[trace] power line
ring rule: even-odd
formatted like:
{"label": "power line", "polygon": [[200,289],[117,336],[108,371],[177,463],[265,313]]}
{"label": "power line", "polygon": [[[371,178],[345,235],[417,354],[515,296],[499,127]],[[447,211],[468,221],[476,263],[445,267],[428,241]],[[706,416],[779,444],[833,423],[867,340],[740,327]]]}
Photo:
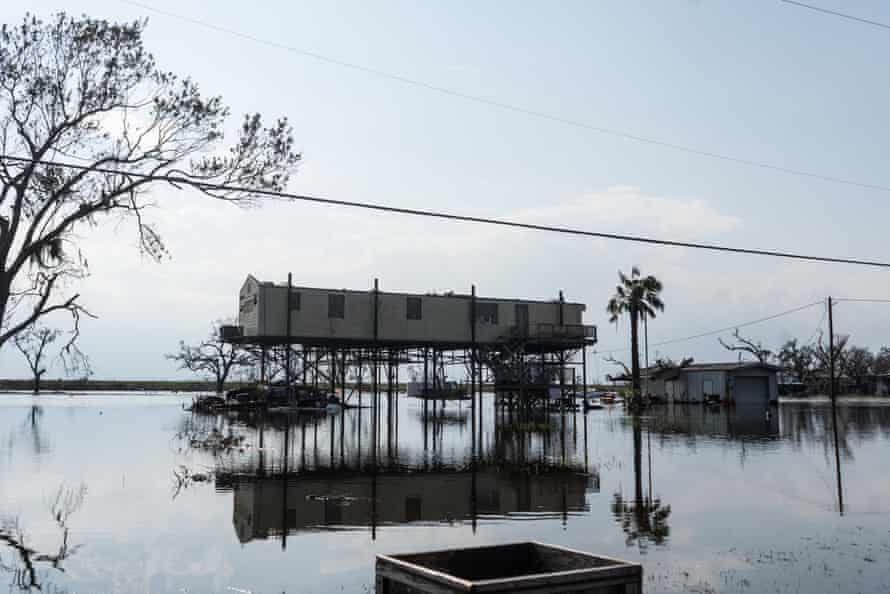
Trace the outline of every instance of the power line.
{"label": "power line", "polygon": [[834,301],[839,302],[848,302],[871,303],[890,303],[890,299],[879,299],[857,298],[835,298]]}
{"label": "power line", "polygon": [[817,335],[820,334],[827,315],[827,306],[823,311],[820,320],[812,334],[805,344],[805,345],[809,345],[814,343]]}
{"label": "power line", "polygon": [[861,23],[888,29],[890,29],[890,24],[888,24],[832,10],[792,0],[780,0],[781,2],[814,11],[842,18]]}
{"label": "power line", "polygon": [[634,235],[594,231],[459,214],[423,209],[406,208],[374,203],[342,200],[223,184],[209,183],[178,176],[156,176],[101,167],[92,167],[46,160],[38,160],[0,154],[0,159],[80,170],[90,170],[94,172],[167,182],[173,185],[187,185],[203,190],[238,192],[342,207],[346,207],[472,223],[491,225],[593,238],[730,253],[773,257],[806,261],[890,268],[890,263],[860,259],[810,255],[773,250],[733,247],[694,242],[661,239]]}
{"label": "power line", "polygon": [[141,8],[148,11],[271,47],[284,50],[322,62],[361,72],[441,94],[537,118],[632,141],[670,149],[694,155],[811,179],[890,193],[890,186],[852,180],[725,154],[643,136],[617,129],[594,125],[586,122],[459,91],[417,79],[328,56],[270,40],[187,16],[164,10],[133,0],[119,0],[119,2]]}
{"label": "power line", "polygon": [[[650,347],[664,346],[711,336],[722,334],[739,328],[743,328],[789,315],[824,303],[824,301],[820,300],[772,315],[715,330],[705,332],[689,336],[650,343]],[[598,354],[607,354],[630,351],[630,348],[621,348],[619,349],[612,349],[604,351],[600,350],[595,351]]]}

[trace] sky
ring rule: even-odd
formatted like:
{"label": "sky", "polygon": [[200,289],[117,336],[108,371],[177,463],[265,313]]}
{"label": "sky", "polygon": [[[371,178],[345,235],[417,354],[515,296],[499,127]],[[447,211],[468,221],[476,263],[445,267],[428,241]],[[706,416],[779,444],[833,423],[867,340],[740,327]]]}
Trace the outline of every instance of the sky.
{"label": "sky", "polygon": [[[43,17],[62,10],[115,20],[150,19],[144,40],[163,68],[194,77],[206,93],[221,94],[235,115],[258,111],[268,118],[288,116],[304,159],[288,188],[298,193],[661,238],[889,261],[885,222],[890,216],[889,192],[782,173],[633,140],[435,91],[308,56],[307,52],[563,119],[705,151],[875,185],[890,186],[885,160],[890,78],[880,65],[890,49],[890,31],[803,9],[780,1],[534,2],[214,2],[146,0],[152,9],[119,0],[48,1],[32,0],[26,9]],[[139,253],[132,223],[109,219],[80,232],[91,275],[76,288],[97,319],[83,322],[82,348],[91,358],[96,378],[158,379],[190,377],[162,355],[208,334],[213,320],[237,316],[238,289],[248,273],[262,280],[284,281],[289,271],[298,285],[366,289],[379,277],[383,291],[467,291],[472,283],[483,296],[553,299],[561,288],[569,300],[587,303],[585,322],[599,326],[599,350],[623,349],[628,343],[626,324],[610,325],[604,309],[621,271],[635,265],[663,280],[666,310],[648,326],[651,344],[738,325],[833,296],[890,299],[890,273],[882,269],[791,261],[572,237],[298,203],[270,202],[248,210],[173,188],[155,188],[150,220],[158,225],[172,256],[160,265]],[[844,302],[835,310],[835,327],[854,342],[875,349],[890,342],[890,305]],[[745,328],[743,332],[773,349],[789,338],[808,340],[826,323],[820,306]],[[693,357],[699,362],[735,359],[712,336],[650,348],[650,357]],[[817,0],[820,6],[890,23],[890,7],[881,2]],[[10,347],[0,354],[0,377],[28,377],[22,357]],[[25,15],[22,4],[2,3],[0,22],[16,23]],[[599,355],[590,358],[591,373],[598,377],[616,370]]]}

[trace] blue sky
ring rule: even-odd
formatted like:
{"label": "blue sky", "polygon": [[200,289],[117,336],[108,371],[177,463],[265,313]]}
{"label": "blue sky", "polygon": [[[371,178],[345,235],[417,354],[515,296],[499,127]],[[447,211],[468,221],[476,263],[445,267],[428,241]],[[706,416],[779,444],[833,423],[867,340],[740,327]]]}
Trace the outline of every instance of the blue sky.
{"label": "blue sky", "polygon": [[[152,0],[151,6],[281,44],[517,106],[680,145],[866,183],[890,185],[885,162],[890,78],[882,65],[890,47],[890,32],[780,3],[715,1],[510,3],[432,2],[241,3]],[[872,259],[890,259],[883,221],[889,216],[888,193],[787,175],[619,138],[433,92],[177,20],[121,1],[79,1],[75,12],[113,19],[150,18],[145,42],[164,68],[193,76],[207,93],[220,93],[236,114],[251,111],[291,117],[305,160],[289,187],[297,192],[670,238]],[[97,377],[150,378],[182,377],[161,354],[205,334],[212,319],[236,315],[238,287],[248,272],[266,280],[283,280],[289,270],[300,285],[368,288],[376,275],[391,290],[463,290],[475,283],[483,295],[551,298],[562,288],[570,299],[588,302],[586,321],[600,326],[601,349],[625,347],[625,328],[610,328],[603,310],[619,270],[635,265],[664,279],[667,312],[649,328],[652,342],[723,327],[789,309],[825,296],[890,297],[890,274],[881,270],[692,252],[281,203],[245,211],[191,194],[158,188],[155,218],[171,249],[172,260],[158,266],[139,255],[131,226],[110,222],[82,234],[93,274],[80,286],[86,302],[101,317],[85,324],[84,348],[92,357]],[[838,328],[873,349],[890,341],[890,306],[843,304],[837,311]],[[817,308],[751,328],[748,333],[772,346],[791,336],[811,337],[823,315]],[[713,337],[667,347],[658,354],[707,360],[728,358]],[[890,23],[890,8],[881,3],[820,0],[819,5]],[[15,352],[0,353],[0,376],[26,374]],[[40,15],[71,8],[68,2],[32,1],[27,8]],[[15,23],[23,16],[22,5],[0,5],[0,22]]]}

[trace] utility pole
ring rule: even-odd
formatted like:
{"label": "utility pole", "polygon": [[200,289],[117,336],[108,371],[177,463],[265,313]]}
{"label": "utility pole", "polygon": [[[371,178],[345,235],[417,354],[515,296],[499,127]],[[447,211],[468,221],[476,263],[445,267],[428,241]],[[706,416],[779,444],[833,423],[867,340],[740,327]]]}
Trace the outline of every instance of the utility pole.
{"label": "utility pole", "polygon": [[285,303],[286,329],[285,374],[285,380],[287,399],[289,403],[292,399],[291,376],[291,336],[292,332],[291,311],[292,287],[292,273],[289,272],[287,279],[287,295]]}
{"label": "utility pole", "polygon": [[835,450],[837,482],[839,510],[843,515],[843,497],[839,450],[838,431],[837,427],[838,421],[836,401],[835,355],[835,346],[833,320],[833,300],[830,295],[827,301],[828,313],[829,335],[830,394],[833,423],[833,431]]}

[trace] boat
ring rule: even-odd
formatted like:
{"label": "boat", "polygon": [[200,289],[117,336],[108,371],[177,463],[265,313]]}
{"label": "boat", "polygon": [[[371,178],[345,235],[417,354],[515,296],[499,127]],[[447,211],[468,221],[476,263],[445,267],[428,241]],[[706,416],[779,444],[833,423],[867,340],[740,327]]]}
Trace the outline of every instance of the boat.
{"label": "boat", "polygon": [[623,398],[615,392],[606,392],[601,394],[600,398],[600,402],[604,404],[617,404],[623,402]]}
{"label": "boat", "polygon": [[602,409],[603,405],[601,401],[602,392],[595,391],[591,391],[586,393],[583,400],[584,408],[585,410],[589,410]]}

